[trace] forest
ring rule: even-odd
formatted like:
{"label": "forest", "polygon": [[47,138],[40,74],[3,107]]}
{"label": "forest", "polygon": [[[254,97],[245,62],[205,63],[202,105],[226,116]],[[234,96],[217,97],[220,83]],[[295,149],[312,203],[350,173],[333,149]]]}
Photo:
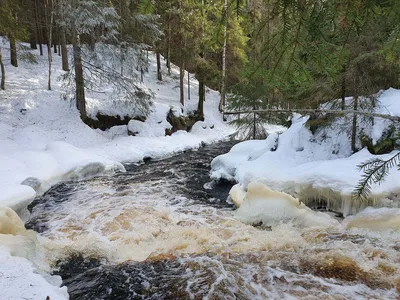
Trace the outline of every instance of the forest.
{"label": "forest", "polygon": [[[358,97],[375,95],[379,90],[399,86],[400,4],[397,0],[376,1],[370,0],[253,0],[151,1],[101,0],[97,1],[35,0],[2,0],[0,8],[0,33],[9,39],[12,65],[18,68],[18,59],[29,59],[29,47],[20,42],[30,42],[30,49],[40,48],[40,54],[49,56],[49,79],[48,88],[51,89],[51,55],[62,55],[62,70],[74,73],[74,99],[84,121],[87,117],[85,107],[85,89],[104,81],[114,82],[114,88],[125,93],[145,114],[148,110],[151,97],[141,90],[134,81],[140,82],[140,75],[132,81],[125,78],[134,68],[142,74],[147,71],[148,50],[157,54],[158,80],[162,80],[161,68],[165,68],[170,72],[171,62],[180,67],[180,102],[184,105],[184,69],[194,74],[199,83],[198,116],[202,117],[206,85],[221,92],[219,110],[241,110],[277,108],[317,108],[320,103],[333,99],[342,98],[340,109],[346,109],[345,96],[355,96],[351,109],[357,111]],[[98,62],[100,56],[111,53],[114,58],[107,67]],[[0,57],[2,76],[1,88],[5,89],[5,69]],[[68,51],[73,52],[73,61],[68,60]],[[47,45],[48,53],[43,53],[42,45]],[[68,44],[74,45],[70,50]],[[239,122],[245,123],[245,118]]]}
{"label": "forest", "polygon": [[39,300],[214,299],[400,299],[400,0],[0,0],[0,298]]}

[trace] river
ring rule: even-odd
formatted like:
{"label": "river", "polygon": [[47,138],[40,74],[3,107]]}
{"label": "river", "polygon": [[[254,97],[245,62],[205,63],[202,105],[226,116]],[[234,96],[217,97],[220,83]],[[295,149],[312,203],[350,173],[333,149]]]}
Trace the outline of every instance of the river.
{"label": "river", "polygon": [[26,226],[38,232],[40,241],[44,247],[47,259],[53,267],[54,273],[60,275],[68,289],[71,299],[327,299],[397,299],[400,286],[400,241],[398,232],[391,231],[351,230],[342,226],[322,228],[305,228],[282,222],[273,227],[247,226],[236,219],[234,205],[226,201],[231,184],[210,182],[209,169],[212,158],[229,150],[234,142],[222,142],[157,161],[148,161],[142,164],[125,164],[127,172],[109,176],[102,176],[78,182],[66,182],[56,185],[30,205],[31,217]]}

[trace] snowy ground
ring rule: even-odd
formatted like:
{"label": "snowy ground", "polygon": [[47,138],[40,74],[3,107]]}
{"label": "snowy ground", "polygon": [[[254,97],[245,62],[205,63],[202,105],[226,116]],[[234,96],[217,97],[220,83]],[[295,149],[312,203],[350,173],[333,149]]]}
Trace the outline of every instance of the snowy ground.
{"label": "snowy ground", "polygon": [[[228,154],[221,155],[213,160],[211,177],[215,179],[223,178],[239,182],[244,192],[250,182],[257,181],[266,185],[271,189],[288,193],[307,203],[310,199],[326,201],[328,207],[336,211],[341,211],[346,215],[354,213],[368,205],[400,207],[400,202],[395,199],[400,192],[400,173],[395,166],[391,171],[390,176],[380,185],[376,184],[372,186],[371,198],[369,202],[355,201],[352,197],[352,193],[362,175],[356,166],[372,158],[388,159],[399,152],[395,151],[386,155],[374,156],[364,149],[352,155],[349,137],[337,127],[325,130],[314,136],[304,125],[309,118],[298,115],[293,118],[291,127],[280,135],[271,135],[265,140],[247,141],[235,145]],[[400,90],[390,89],[380,94],[378,101],[377,112],[399,116],[400,98]],[[375,141],[379,139],[383,132],[390,122],[382,119],[375,119],[374,125],[368,127],[368,133]]]}
{"label": "snowy ground", "polygon": [[[164,82],[156,81],[156,63],[154,55],[150,55],[150,70],[145,75],[143,88],[150,88],[155,94],[154,104],[152,111],[145,124],[145,129],[137,137],[128,136],[127,126],[114,127],[107,131],[94,130],[82,123],[74,105],[62,99],[64,89],[57,77],[62,76],[60,56],[54,54],[53,69],[52,91],[47,91],[47,56],[40,57],[37,51],[38,64],[30,64],[20,61],[20,65],[17,69],[10,65],[9,53],[5,48],[3,52],[6,71],[6,91],[0,91],[0,207],[10,207],[22,217],[26,216],[26,207],[33,198],[60,180],[77,179],[97,174],[124,170],[120,162],[131,161],[139,161],[146,157],[158,158],[191,148],[199,147],[203,142],[207,143],[223,139],[234,132],[233,128],[223,122],[218,110],[219,93],[207,89],[205,107],[205,122],[198,122],[190,132],[178,132],[170,136],[164,136],[165,128],[170,127],[165,118],[170,108],[184,114],[196,108],[198,83],[191,74],[191,98],[189,101],[186,89],[186,106],[182,113],[179,101],[179,71],[173,68],[171,77],[164,75]],[[37,269],[34,265],[2,244],[3,238],[11,235],[1,230],[3,220],[0,214],[0,277],[8,278],[0,281],[0,299],[39,299],[44,300],[47,294],[52,299],[61,299],[65,294],[36,274]],[[98,112],[129,114],[114,102],[107,101],[109,93],[87,93],[87,105],[89,114],[94,115]]]}

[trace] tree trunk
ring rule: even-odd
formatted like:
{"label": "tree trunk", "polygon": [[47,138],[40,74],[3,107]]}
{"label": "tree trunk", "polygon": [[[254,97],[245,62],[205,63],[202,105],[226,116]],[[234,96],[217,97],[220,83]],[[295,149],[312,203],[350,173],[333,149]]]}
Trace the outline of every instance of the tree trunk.
{"label": "tree trunk", "polygon": [[37,35],[37,31],[35,15],[35,5],[34,1],[30,1],[29,11],[31,12],[28,19],[30,24],[30,45],[31,49],[37,49],[38,40]]}
{"label": "tree trunk", "polygon": [[190,84],[190,74],[191,73],[187,72],[188,73],[187,77],[188,91],[188,99],[189,101],[191,97]]}
{"label": "tree trunk", "polygon": [[0,46],[0,63],[1,75],[1,79],[0,88],[1,90],[5,90],[5,69],[2,57],[2,50]]}
{"label": "tree trunk", "polygon": [[[52,0],[50,0],[50,4],[48,0],[46,1],[45,14],[46,24],[48,28],[48,90],[51,90],[51,76],[52,56],[52,49],[51,49],[53,38],[53,25],[52,27],[54,13],[53,15],[53,5]],[[48,21],[48,15],[50,12],[50,24]]]}
{"label": "tree trunk", "polygon": [[36,29],[38,41],[40,53],[41,57],[43,55],[43,51],[42,42],[43,42],[42,33],[41,20],[40,21],[39,16],[37,0],[34,0],[35,7],[35,11],[36,25],[37,31]]}
{"label": "tree trunk", "polygon": [[168,71],[168,75],[171,75],[171,47],[170,43],[171,35],[171,24],[168,24],[168,35],[167,52],[167,60],[166,64]]}
{"label": "tree trunk", "polygon": [[346,83],[345,74],[346,70],[344,66],[343,69],[342,75],[341,88],[341,109],[344,110],[345,110],[346,106],[345,97],[346,99]]}
{"label": "tree trunk", "polygon": [[[83,71],[82,58],[79,37],[76,28],[72,28],[72,37],[73,49],[74,65],[75,73],[76,95],[76,106],[80,114],[82,120],[86,122],[87,116],[86,109],[84,80]],[[73,0],[73,7],[76,7],[76,0]]]}
{"label": "tree trunk", "polygon": [[37,49],[37,36],[35,26],[32,26],[31,31],[32,31],[30,35],[30,48],[33,49]]}
{"label": "tree trunk", "polygon": [[[256,113],[253,113],[253,140],[257,139],[256,138]],[[255,102],[254,101],[253,109],[255,112],[256,108]]]}
{"label": "tree trunk", "polygon": [[65,28],[61,28],[61,46],[62,64],[62,70],[65,71],[69,71],[68,54],[66,43],[66,37]]}
{"label": "tree trunk", "polygon": [[185,71],[184,67],[184,63],[182,61],[180,68],[180,102],[183,107],[184,107],[185,103],[184,94],[184,75]]}
{"label": "tree trunk", "polygon": [[[351,144],[351,148],[353,152],[353,153],[357,151],[356,146],[357,126],[357,114],[355,113],[353,114],[352,125]],[[353,110],[356,111],[358,110],[358,96],[354,96]]]}
{"label": "tree trunk", "polygon": [[10,38],[10,42],[11,60],[11,65],[15,67],[18,67],[17,51],[16,46],[16,42],[15,38],[11,37]]}
{"label": "tree trunk", "polygon": [[225,20],[224,25],[224,38],[223,45],[222,62],[222,66],[221,87],[220,96],[219,111],[221,112],[224,110],[225,104],[226,86],[225,88],[226,76],[226,58],[227,38],[227,34],[228,16],[227,9],[228,1],[224,0],[224,16]]}
{"label": "tree trunk", "polygon": [[205,93],[205,86],[203,80],[199,80],[199,92],[198,90],[199,96],[198,107],[197,109],[198,113],[202,120],[204,120],[204,111]]}
{"label": "tree trunk", "polygon": [[159,81],[163,81],[162,80],[161,65],[160,54],[158,50],[156,52],[157,68],[157,78]]}
{"label": "tree trunk", "polygon": [[54,27],[56,28],[53,28],[53,42],[54,54],[57,54],[57,46],[59,42],[58,33],[59,32],[58,27]]}

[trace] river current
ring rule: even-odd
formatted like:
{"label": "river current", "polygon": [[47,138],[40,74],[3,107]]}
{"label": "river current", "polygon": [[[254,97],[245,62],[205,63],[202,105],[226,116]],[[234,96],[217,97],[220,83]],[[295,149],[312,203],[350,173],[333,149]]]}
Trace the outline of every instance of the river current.
{"label": "river current", "polygon": [[209,180],[210,163],[213,157],[227,152],[234,143],[223,142],[161,160],[125,165],[127,172],[109,176],[102,176],[78,182],[66,182],[56,185],[30,205],[31,218],[25,226],[38,232],[40,241],[45,248],[46,258],[52,266],[54,274],[60,275],[72,299],[329,299],[398,299],[400,287],[400,230],[371,230],[364,228],[348,228],[341,225],[322,228],[303,228],[291,223],[283,222],[271,227],[263,227],[258,224],[247,225],[236,219],[234,205],[226,201],[232,184],[225,182],[216,183]]}

